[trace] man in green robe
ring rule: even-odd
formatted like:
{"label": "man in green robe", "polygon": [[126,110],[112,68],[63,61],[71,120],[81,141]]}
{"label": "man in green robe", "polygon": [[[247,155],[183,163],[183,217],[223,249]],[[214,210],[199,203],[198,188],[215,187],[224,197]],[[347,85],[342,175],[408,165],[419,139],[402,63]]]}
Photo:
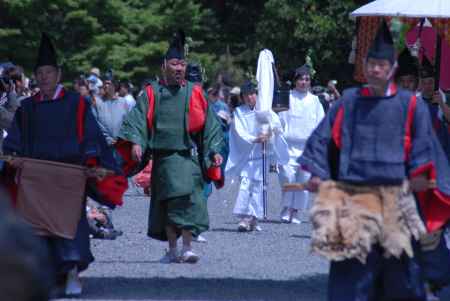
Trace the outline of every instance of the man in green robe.
{"label": "man in green robe", "polygon": [[[186,62],[184,56],[184,33],[178,33],[167,51],[162,67],[162,80],[148,85],[138,100],[135,107],[124,120],[119,136],[123,140],[131,143],[131,157],[133,161],[141,161],[145,154],[151,154],[153,161],[151,191],[151,202],[149,218],[148,235],[155,239],[169,241],[169,252],[160,260],[165,263],[180,262],[196,263],[200,257],[191,250],[192,235],[197,236],[209,228],[207,205],[203,192],[204,183],[214,181],[217,187],[224,183],[219,169],[223,159],[219,153],[224,143],[221,127],[204,96],[201,86],[185,81]],[[180,254],[177,249],[177,238],[182,235],[183,246]]]}

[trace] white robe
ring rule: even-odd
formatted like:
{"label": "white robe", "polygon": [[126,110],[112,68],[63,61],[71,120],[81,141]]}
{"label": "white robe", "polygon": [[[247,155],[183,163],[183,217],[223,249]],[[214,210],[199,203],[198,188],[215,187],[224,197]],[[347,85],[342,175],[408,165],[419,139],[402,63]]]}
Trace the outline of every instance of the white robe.
{"label": "white robe", "polygon": [[[297,162],[297,160],[303,153],[307,140],[311,134],[324,117],[324,111],[318,97],[309,92],[305,93],[301,93],[296,90],[292,90],[290,94],[290,102],[288,111],[284,111],[279,113],[280,120],[283,127],[285,137],[288,144],[289,162],[281,167],[279,175],[280,184],[291,183],[295,182],[300,183],[304,183],[308,181],[310,177],[309,173],[302,170]],[[282,208],[291,208],[299,210],[307,210],[309,206],[309,193],[306,191],[300,191],[296,192],[282,192]]]}
{"label": "white robe", "polygon": [[[240,176],[240,188],[233,213],[239,216],[254,216],[260,219],[263,214],[262,191],[263,170],[262,161],[262,143],[253,143],[259,135],[260,127],[257,120],[255,111],[246,105],[241,105],[234,111],[234,120],[231,125],[230,138],[230,152],[226,167],[226,175],[233,177]],[[271,111],[271,123],[273,135],[268,144],[268,160],[282,164],[288,162],[287,144],[283,137],[282,132],[281,124],[277,115]]]}

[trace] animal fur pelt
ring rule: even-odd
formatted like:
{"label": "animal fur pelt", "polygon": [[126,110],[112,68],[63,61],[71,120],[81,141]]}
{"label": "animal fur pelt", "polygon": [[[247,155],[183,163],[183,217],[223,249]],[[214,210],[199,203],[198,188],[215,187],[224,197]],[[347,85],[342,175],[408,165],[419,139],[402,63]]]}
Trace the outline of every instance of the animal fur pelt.
{"label": "animal fur pelt", "polygon": [[426,232],[425,227],[419,215],[414,197],[410,191],[407,183],[397,186],[363,186],[331,181],[325,181],[320,185],[318,194],[311,210],[311,218],[313,226],[312,243],[312,251],[324,256],[330,260],[338,261],[352,258],[356,258],[364,264],[373,244],[379,244],[383,247],[386,257],[393,256],[399,258],[404,252],[410,257],[414,256],[411,243],[412,238],[417,240]]}

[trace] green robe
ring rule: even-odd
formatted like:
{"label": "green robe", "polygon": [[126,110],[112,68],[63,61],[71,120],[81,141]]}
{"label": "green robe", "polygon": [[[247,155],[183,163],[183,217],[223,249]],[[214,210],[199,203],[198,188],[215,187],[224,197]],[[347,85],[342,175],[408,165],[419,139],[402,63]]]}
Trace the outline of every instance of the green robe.
{"label": "green robe", "polygon": [[[185,86],[173,89],[156,83],[152,83],[154,98],[153,114],[149,114],[150,106],[146,91],[138,99],[137,104],[125,119],[120,132],[119,137],[134,144],[140,144],[142,149],[151,153],[153,161],[151,191],[151,202],[149,218],[148,235],[153,238],[161,240],[167,240],[165,225],[174,225],[180,235],[182,228],[191,231],[195,236],[209,229],[209,223],[206,199],[203,193],[203,188],[206,182],[210,182],[206,171],[212,164],[210,157],[221,150],[224,144],[223,135],[220,125],[215,115],[207,104],[200,87],[196,87],[191,83],[187,82]],[[197,104],[196,109],[191,109],[193,104]],[[204,108],[199,112],[198,107]]]}

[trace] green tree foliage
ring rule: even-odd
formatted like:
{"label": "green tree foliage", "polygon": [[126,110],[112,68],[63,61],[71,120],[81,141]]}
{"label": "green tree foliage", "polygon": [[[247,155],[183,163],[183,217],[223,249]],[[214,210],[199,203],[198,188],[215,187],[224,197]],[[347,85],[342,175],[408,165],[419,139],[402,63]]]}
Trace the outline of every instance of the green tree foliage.
{"label": "green tree foliage", "polygon": [[255,73],[258,52],[265,47],[273,52],[280,73],[286,73],[304,63],[308,53],[317,72],[316,81],[323,84],[331,78],[347,82],[351,81],[352,66],[347,64],[348,56],[351,50],[351,43],[356,29],[355,22],[349,19],[349,13],[358,7],[369,2],[368,0],[343,0],[339,1],[317,0],[301,0],[229,1],[204,1],[204,3],[215,12],[217,18],[222,26],[220,31],[221,39],[217,41],[221,45],[213,45],[213,49],[224,51],[229,46],[235,62],[246,74],[249,70]]}
{"label": "green tree foliage", "polygon": [[179,28],[185,29],[189,38],[189,59],[200,62],[206,70],[209,80],[213,80],[218,71],[225,71],[230,74],[239,82],[250,73],[255,73],[258,53],[263,48],[271,49],[279,66],[283,70],[296,67],[303,63],[309,50],[319,80],[334,78],[350,78],[347,68],[343,68],[346,64],[355,27],[348,17],[349,12],[365,1],[347,0],[336,1],[318,0],[264,0],[258,1],[198,0],[49,0],[1,0],[0,5],[0,61],[11,60],[24,66],[27,71],[32,71],[41,31],[47,31],[56,43],[66,82],[94,66],[104,70],[111,68],[121,78],[129,78],[138,83],[159,73],[160,65],[172,33]]}
{"label": "green tree foliage", "polygon": [[358,6],[351,1],[305,0],[301,1],[283,0],[268,0],[265,5],[265,10],[258,23],[257,30],[259,47],[266,47],[272,50],[280,66],[284,70],[297,67],[305,63],[306,55],[309,53],[317,73],[318,79],[324,81],[333,78],[343,76],[339,72],[344,70],[351,47],[351,42],[356,28],[347,15]]}
{"label": "green tree foliage", "polygon": [[121,78],[130,78],[136,81],[156,75],[159,71],[163,56],[174,31],[179,28],[185,29],[192,41],[191,54],[204,64],[212,62],[214,54],[208,54],[204,41],[214,27],[211,12],[192,0],[168,0],[164,1],[138,0],[123,1],[119,0],[62,0],[54,1],[32,0],[6,0],[0,3],[0,60],[10,60],[20,63],[28,70],[32,70],[42,30],[48,32],[55,42],[66,78],[72,78],[89,70],[91,66],[97,66],[104,70],[111,68]]}

